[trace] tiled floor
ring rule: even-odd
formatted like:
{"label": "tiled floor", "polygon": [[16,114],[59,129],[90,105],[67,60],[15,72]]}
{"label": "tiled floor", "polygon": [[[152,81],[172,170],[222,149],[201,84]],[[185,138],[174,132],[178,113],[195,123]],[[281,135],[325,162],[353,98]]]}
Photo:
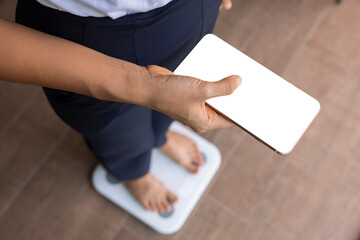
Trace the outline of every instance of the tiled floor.
{"label": "tiled floor", "polygon": [[[277,155],[239,129],[220,130],[202,134],[221,149],[223,160],[221,168],[182,230],[175,234],[167,236],[159,235],[97,194],[90,185],[90,174],[96,162],[79,135],[63,124],[51,110],[43,94],[38,87],[0,82],[0,239],[105,239],[110,240],[175,239],[203,239],[292,240],[328,239],[355,240],[360,234],[360,10],[360,0],[347,0],[336,6],[332,0],[236,0],[231,12],[221,12],[214,32],[221,37],[277,73],[318,99],[322,105],[321,113],[292,153],[286,156]],[[0,15],[13,20],[15,0],[2,0],[0,4]]]}

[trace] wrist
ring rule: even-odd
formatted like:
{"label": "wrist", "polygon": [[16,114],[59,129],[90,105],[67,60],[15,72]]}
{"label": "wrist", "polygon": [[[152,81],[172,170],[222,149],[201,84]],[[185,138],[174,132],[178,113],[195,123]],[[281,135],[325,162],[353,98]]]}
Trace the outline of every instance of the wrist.
{"label": "wrist", "polygon": [[[162,112],[166,104],[171,98],[165,96],[169,93],[169,81],[168,83],[169,77],[174,74],[167,69],[156,65],[147,65],[149,66],[143,67],[143,71],[144,77],[142,78],[145,88],[144,95],[143,93],[144,99],[143,97],[144,102],[140,105]],[[166,101],[163,100],[166,99]]]}
{"label": "wrist", "polygon": [[148,100],[151,95],[150,90],[150,85],[151,77],[146,68],[131,63],[112,58],[105,62],[103,71],[97,70],[102,80],[98,82],[99,76],[91,82],[90,96],[91,95],[99,99],[106,100],[129,103],[139,105],[146,106]]}
{"label": "wrist", "polygon": [[127,79],[128,85],[127,96],[130,103],[146,107],[151,108],[151,104],[153,100],[154,93],[153,89],[154,89],[153,79],[147,68],[141,66],[135,65],[131,67],[133,68],[128,69]]}

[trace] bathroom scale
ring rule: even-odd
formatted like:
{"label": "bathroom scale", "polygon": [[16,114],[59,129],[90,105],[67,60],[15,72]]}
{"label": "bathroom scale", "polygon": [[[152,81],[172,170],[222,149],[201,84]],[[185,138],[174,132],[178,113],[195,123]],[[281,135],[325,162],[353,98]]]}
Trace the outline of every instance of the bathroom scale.
{"label": "bathroom scale", "polygon": [[140,205],[132,196],[121,182],[106,171],[102,165],[98,165],[95,169],[92,176],[92,183],[96,191],[156,231],[162,234],[172,234],[179,230],[183,225],[218,169],[221,161],[221,156],[217,147],[180,123],[175,121],[170,127],[171,130],[178,132],[190,138],[196,142],[204,157],[204,163],[200,168],[198,174],[191,174],[184,168],[175,163],[165,155],[156,149],[153,150],[151,159],[150,172],[173,192],[178,196],[178,201],[172,205],[171,211],[161,213],[147,210]]}
{"label": "bathroom scale", "polygon": [[201,40],[177,68],[173,74],[184,75],[194,77],[207,81],[217,81],[231,75],[239,75],[242,79],[242,83],[231,95],[212,98],[206,101],[207,105],[219,113],[233,122],[258,140],[277,152],[281,154],[287,154],[292,150],[316,116],[320,109],[320,105],[318,101],[290,83],[238,50],[216,36],[212,34],[208,34]]}

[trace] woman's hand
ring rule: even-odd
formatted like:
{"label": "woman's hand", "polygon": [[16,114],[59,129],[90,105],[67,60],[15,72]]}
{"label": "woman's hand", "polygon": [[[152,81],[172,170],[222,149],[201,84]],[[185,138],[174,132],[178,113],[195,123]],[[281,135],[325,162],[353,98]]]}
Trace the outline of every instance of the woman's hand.
{"label": "woman's hand", "polygon": [[75,43],[39,32],[5,20],[0,19],[0,79],[9,81],[43,86],[88,95],[100,99],[141,105],[161,112],[189,126],[195,130],[201,132],[212,129],[228,127],[234,125],[211,109],[205,102],[209,98],[231,94],[241,82],[240,77],[232,76],[217,82],[208,82],[190,77],[175,75],[167,69],[155,65],[143,67],[124,61],[110,57]]}
{"label": "woman's hand", "polygon": [[209,82],[194,78],[185,76],[175,75],[170,71],[158,66],[153,65],[145,67],[149,74],[150,79],[148,87],[149,93],[145,106],[161,112],[189,126],[197,132],[203,132],[209,130],[229,127],[233,126],[233,124],[210,108],[205,102],[208,99],[219,96],[230,95],[241,83],[241,78],[238,76],[231,76],[216,82]]}
{"label": "woman's hand", "polygon": [[220,10],[224,8],[226,10],[230,10],[232,7],[232,1],[230,0],[223,0],[220,6]]}

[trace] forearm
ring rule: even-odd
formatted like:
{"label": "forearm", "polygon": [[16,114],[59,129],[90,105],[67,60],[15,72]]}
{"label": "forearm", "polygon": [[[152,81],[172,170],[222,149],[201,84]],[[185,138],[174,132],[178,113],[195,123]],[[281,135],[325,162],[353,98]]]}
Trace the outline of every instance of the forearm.
{"label": "forearm", "polygon": [[231,94],[241,82],[240,77],[229,77],[217,82],[206,82],[196,78],[174,75],[169,70],[156,66],[141,67],[137,65],[110,57],[75,43],[30,29],[20,25],[0,19],[0,79],[14,82],[38,85],[46,87],[65,90],[91,96],[99,99],[130,103],[139,105],[159,111],[189,126],[198,131],[228,127],[234,125],[206,105],[205,100],[215,97]]}
{"label": "forearm", "polygon": [[146,79],[148,76],[146,69],[137,65],[110,57],[90,49],[69,41],[36,31],[0,18],[0,79],[10,81],[43,86],[51,88],[60,89],[83,94],[106,100],[111,100],[131,103],[143,105],[148,95],[149,87]]}

